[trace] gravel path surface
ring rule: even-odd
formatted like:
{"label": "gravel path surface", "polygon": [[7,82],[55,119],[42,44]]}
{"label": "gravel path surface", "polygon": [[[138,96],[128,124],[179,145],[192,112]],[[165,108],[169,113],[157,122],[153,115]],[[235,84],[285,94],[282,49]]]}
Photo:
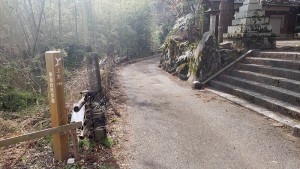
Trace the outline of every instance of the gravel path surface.
{"label": "gravel path surface", "polygon": [[143,61],[128,65],[124,67],[121,73],[121,80],[124,86],[128,99],[127,105],[129,114],[128,121],[131,129],[131,133],[129,147],[131,156],[130,161],[131,168],[136,169],[196,169],[209,168],[224,169],[231,168],[242,169],[251,168],[256,169],[275,168],[300,169],[300,158],[299,139],[291,136],[287,133],[286,129],[274,126],[273,121],[268,119],[242,107],[236,105],[207,91],[201,91],[193,90],[188,86],[158,68],[159,58],[151,58]]}

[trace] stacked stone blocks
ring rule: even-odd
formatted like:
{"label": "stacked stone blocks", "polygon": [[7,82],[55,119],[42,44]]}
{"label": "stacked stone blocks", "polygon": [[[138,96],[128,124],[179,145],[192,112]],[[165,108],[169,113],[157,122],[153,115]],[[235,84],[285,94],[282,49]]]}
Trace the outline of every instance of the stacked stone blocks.
{"label": "stacked stone blocks", "polygon": [[237,48],[244,48],[251,49],[255,48],[262,49],[275,48],[275,37],[272,33],[272,27],[269,23],[269,18],[265,16],[265,12],[262,8],[262,6],[258,0],[245,0],[243,4],[244,5],[239,8],[239,12],[236,12],[234,16],[234,20],[232,20],[232,26],[228,26],[228,33],[224,34],[224,41],[232,41],[234,46]]}

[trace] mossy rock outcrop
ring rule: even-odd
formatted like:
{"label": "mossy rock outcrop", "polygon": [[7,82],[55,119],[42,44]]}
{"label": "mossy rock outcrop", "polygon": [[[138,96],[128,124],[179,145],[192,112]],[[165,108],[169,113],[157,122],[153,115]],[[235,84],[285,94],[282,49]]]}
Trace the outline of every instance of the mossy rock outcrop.
{"label": "mossy rock outcrop", "polygon": [[195,51],[194,50],[194,55],[193,57],[189,59],[189,73],[190,75],[189,80],[192,82],[196,80],[202,82],[215,73],[220,69],[221,65],[221,58],[219,50],[219,46],[215,37],[211,32],[206,32],[203,36],[201,41],[199,42],[197,47]]}
{"label": "mossy rock outcrop", "polygon": [[197,80],[201,82],[205,80],[219,70],[221,66],[221,58],[219,50],[219,46],[215,37],[208,32],[202,38],[197,47],[194,51],[193,49],[195,45],[193,44],[189,44],[186,42],[178,42],[173,39],[169,39],[164,46],[164,51],[161,58],[161,63],[166,71],[170,73],[178,75],[179,78],[183,80],[191,79],[191,81]]}
{"label": "mossy rock outcrop", "polygon": [[182,80],[187,80],[188,78],[189,67],[188,63],[184,63],[180,65],[177,69],[178,74],[178,78],[180,78]]}
{"label": "mossy rock outcrop", "polygon": [[[181,42],[177,41],[174,39],[168,38],[164,44],[163,47],[163,51],[161,57],[160,63],[162,68],[167,71],[167,72],[172,73],[176,72],[176,74],[179,73],[175,70],[182,64],[187,62],[187,60],[186,59],[180,60],[180,56],[185,52],[188,47],[188,43],[185,41],[186,42]],[[179,60],[181,61],[179,62],[178,62]]]}

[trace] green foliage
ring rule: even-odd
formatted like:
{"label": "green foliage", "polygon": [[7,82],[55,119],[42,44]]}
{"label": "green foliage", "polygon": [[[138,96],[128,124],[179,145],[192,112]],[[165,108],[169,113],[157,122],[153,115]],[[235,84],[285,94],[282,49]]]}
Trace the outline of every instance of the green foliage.
{"label": "green foliage", "polygon": [[81,140],[79,140],[79,146],[80,148],[93,149],[91,148],[95,147],[95,143],[94,145],[92,142],[89,142],[91,141],[85,138]]}
{"label": "green foliage", "polygon": [[65,168],[66,169],[80,169],[80,166],[77,164],[67,164]]}
{"label": "green foliage", "polygon": [[112,118],[111,123],[115,123],[119,121],[118,120],[117,118]]}
{"label": "green foliage", "polygon": [[114,140],[109,136],[107,136],[102,142],[103,145],[107,147],[112,147],[114,143]]}
{"label": "green foliage", "polygon": [[179,28],[175,28],[177,29],[172,29],[168,34],[167,36],[171,36],[176,34],[179,30]]}
{"label": "green foliage", "polygon": [[44,139],[45,140],[47,144],[52,144],[53,140],[52,139],[52,135],[47,135],[49,136],[45,136]]}
{"label": "green foliage", "polygon": [[96,13],[94,16],[94,24],[92,24],[94,32],[94,38],[95,44],[92,44],[94,49],[97,51],[105,52],[109,56],[116,55],[120,56],[135,57],[140,57],[148,55],[151,51],[152,42],[151,41],[151,28],[150,24],[151,22],[151,18],[149,3],[144,0],[130,0],[124,1],[114,2],[110,0],[104,0],[100,1],[92,1],[93,6],[91,10]]}
{"label": "green foliage", "polygon": [[81,65],[84,58],[85,52],[85,47],[81,45],[70,44],[66,44],[63,49],[67,54],[65,58],[64,56],[64,68],[67,69],[71,69],[78,68],[75,66],[79,66]]}
{"label": "green foliage", "polygon": [[191,57],[189,60],[189,72],[191,72],[191,74],[195,76],[199,75],[199,72],[202,65],[202,62],[199,62],[200,56],[201,58],[202,51],[199,51],[198,55],[195,57]]}
{"label": "green foliage", "polygon": [[26,108],[35,104],[38,99],[39,101],[40,97],[40,96],[36,94],[30,92],[14,90],[15,89],[10,89],[12,90],[6,90],[6,92],[1,94],[0,97],[0,110],[5,111],[17,111]]}
{"label": "green foliage", "polygon": [[21,158],[21,161],[24,163],[26,163],[27,158],[26,157],[24,154]]}
{"label": "green foliage", "polygon": [[178,68],[179,75],[180,74],[187,74],[188,72],[187,73],[188,64],[186,63],[181,64]]}
{"label": "green foliage", "polygon": [[[205,12],[206,7],[202,0],[179,0],[175,2],[177,15],[173,16],[170,21],[168,26],[164,26],[170,28],[168,36],[170,36],[165,42],[164,44],[166,44],[163,49],[163,56],[168,56],[166,51],[169,51],[169,57],[167,61],[165,61],[166,66],[173,69],[177,66],[178,68],[178,72],[180,76],[187,74],[187,72],[194,76],[199,75],[200,68],[202,67],[202,63],[199,63],[201,59],[202,51],[197,51],[196,49],[199,41],[206,27],[204,25],[206,22]],[[196,56],[190,56],[185,60],[180,60],[180,63],[174,65],[177,61],[178,57],[185,55],[189,51],[194,55],[196,52]],[[169,39],[174,37],[178,39],[176,45]],[[164,62],[164,58],[162,56],[162,62]],[[173,61],[173,63],[169,61]],[[170,35],[175,35],[171,36]]]}
{"label": "green foliage", "polygon": [[[197,37],[194,29],[200,27],[198,22],[200,19],[199,5],[202,2],[197,0],[180,0],[176,1],[168,0],[154,0],[150,1],[144,0],[130,0],[114,2],[110,0],[92,1],[69,1],[65,0],[57,1],[45,1],[45,4],[38,1],[31,1],[29,6],[27,1],[7,0],[1,4],[0,8],[3,14],[10,14],[4,15],[0,21],[0,32],[3,36],[0,46],[0,63],[6,63],[0,66],[0,110],[13,111],[32,106],[39,96],[34,93],[38,93],[45,98],[47,89],[44,52],[53,49],[59,49],[62,53],[64,63],[65,75],[68,76],[72,70],[77,69],[83,62],[87,44],[91,45],[94,52],[99,52],[101,57],[121,56],[122,57],[126,56],[130,58],[143,57],[151,54],[161,46],[167,35],[175,34],[180,31],[172,28],[177,18],[191,13],[195,17],[189,20],[187,30],[189,40]],[[175,56],[183,52],[186,47],[176,46],[173,52]],[[12,99],[9,103],[5,99]],[[27,28],[32,28],[30,32]],[[57,15],[61,12],[61,16]]]}
{"label": "green foliage", "polygon": [[168,47],[169,45],[170,56],[171,58],[175,58],[177,55],[176,56],[177,52],[177,47],[178,49],[177,42],[175,40],[171,39],[169,41]]}

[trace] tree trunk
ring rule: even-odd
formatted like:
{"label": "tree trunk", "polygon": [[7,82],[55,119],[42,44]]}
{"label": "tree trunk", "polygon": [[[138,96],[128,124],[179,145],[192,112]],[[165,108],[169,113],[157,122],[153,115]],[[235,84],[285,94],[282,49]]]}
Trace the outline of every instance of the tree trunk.
{"label": "tree trunk", "polygon": [[61,11],[61,0],[58,0],[58,18],[59,16],[58,20],[59,24],[59,29],[58,27],[59,31],[59,38],[58,39],[60,44],[62,44],[62,26]]}
{"label": "tree trunk", "polygon": [[75,22],[75,34],[76,38],[75,36],[76,44],[78,44],[78,23],[77,14],[78,16],[77,11],[77,5],[76,0],[73,0],[75,13],[74,12]]}
{"label": "tree trunk", "polygon": [[38,40],[39,34],[40,29],[41,21],[43,14],[45,2],[45,0],[43,0],[42,3],[41,12],[39,18],[39,20],[37,28],[35,35],[35,42],[33,48],[33,55],[34,53],[35,52]]}

